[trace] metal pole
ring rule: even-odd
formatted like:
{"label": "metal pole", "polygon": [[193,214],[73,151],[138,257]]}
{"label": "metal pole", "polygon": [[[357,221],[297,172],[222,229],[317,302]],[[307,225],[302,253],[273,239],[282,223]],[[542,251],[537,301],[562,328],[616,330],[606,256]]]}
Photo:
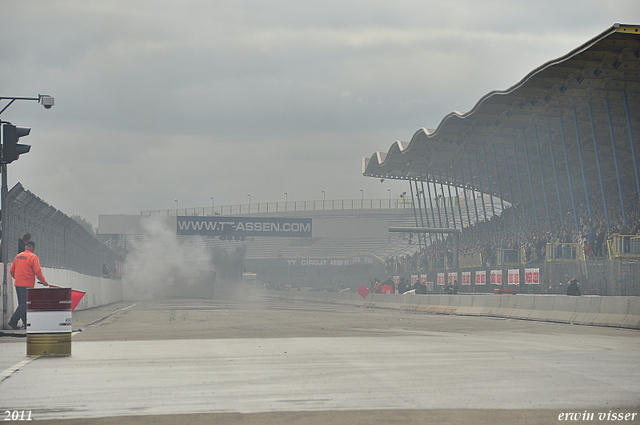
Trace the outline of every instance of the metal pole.
{"label": "metal pole", "polygon": [[436,195],[436,206],[438,213],[438,217],[439,227],[443,228],[442,224],[442,220],[441,213],[437,197],[437,188],[435,185],[435,181],[434,184],[434,191]]}
{"label": "metal pole", "polygon": [[451,186],[448,175],[448,170],[449,169],[445,168],[445,177],[447,181],[448,191],[450,203],[452,214],[453,228],[457,228],[456,224],[454,207],[453,202],[453,198],[451,194]]}
{"label": "metal pole", "polygon": [[543,169],[541,152],[538,134],[536,125],[534,125],[534,132],[537,149],[540,170],[541,176],[541,180],[545,205],[548,221],[548,228],[550,232],[553,231],[551,221],[549,208],[547,195],[546,191],[545,176]]}
{"label": "metal pole", "polygon": [[[479,217],[476,198],[476,191],[474,187],[472,197],[474,203],[474,207],[476,219],[475,226],[473,227],[476,227],[477,231],[478,240],[480,239],[479,230],[479,221],[480,223]],[[471,164],[470,160],[468,160],[468,163],[472,181],[473,184],[473,180]]]}
{"label": "metal pole", "polygon": [[[427,180],[427,188],[429,199],[430,208],[432,213],[432,219],[434,227],[435,227],[435,217],[433,207],[433,199],[431,195],[430,184]],[[436,241],[438,241],[438,234],[436,234]],[[435,186],[434,189],[435,191]],[[436,204],[437,206],[437,201]]]}
{"label": "metal pole", "polygon": [[[505,169],[507,180],[510,197],[512,205],[512,210],[511,210],[513,218],[514,224],[514,230],[517,238],[519,231],[515,211],[515,200],[513,195],[510,176],[509,175],[508,162],[505,145],[503,143],[503,152],[505,163]],[[506,223],[505,228],[506,230]],[[504,215],[504,209],[503,212]]]}
{"label": "metal pole", "polygon": [[622,212],[623,223],[626,228],[627,222],[624,201],[623,197],[618,164],[615,143],[612,120],[610,111],[610,107],[608,99],[605,99],[607,113],[609,124],[610,134],[612,145],[612,150],[616,173]]}
{"label": "metal pole", "polygon": [[407,233],[425,233],[448,234],[454,234],[453,259],[453,269],[457,270],[459,262],[458,260],[459,246],[459,236],[461,232],[461,229],[445,228],[436,228],[414,227],[416,228],[408,227],[390,227],[388,232]]}
{"label": "metal pole", "polygon": [[[445,212],[445,223],[447,228],[449,228],[449,221],[448,214],[447,205],[444,192],[442,176],[441,171],[439,171],[439,175],[440,185],[442,197],[443,205]],[[450,241],[446,240],[448,239],[443,237],[444,240],[445,238],[445,244]]]}
{"label": "metal pole", "polygon": [[566,230],[563,210],[562,205],[558,179],[556,166],[553,151],[552,137],[551,134],[550,126],[547,122],[547,128],[548,132],[549,142],[551,156],[551,160],[554,174],[554,178],[556,187],[558,202],[558,206],[561,218],[562,228],[563,232],[567,231]]}
{"label": "metal pole", "polygon": [[[413,181],[409,180],[410,189],[412,202],[412,208],[413,208],[416,225],[417,226],[419,225],[415,202],[413,187],[412,182]],[[422,243],[420,235],[418,235],[419,245],[421,249],[422,247]],[[417,181],[416,183],[416,191],[417,189]],[[420,209],[420,205],[418,202],[418,206]],[[410,236],[411,238],[411,233]]]}
{"label": "metal pole", "polygon": [[536,224],[536,229],[539,233],[540,229],[539,222],[537,212],[537,205],[533,189],[532,176],[531,174],[530,163],[527,146],[525,128],[524,130],[524,126],[522,130],[523,136],[523,142],[528,173],[531,193],[531,198],[533,203],[533,207],[534,217]]}
{"label": "metal pole", "polygon": [[485,162],[485,169],[487,177],[488,187],[488,192],[490,196],[490,202],[492,210],[492,220],[496,237],[498,236],[497,221],[494,202],[493,199],[493,194],[490,180],[490,176],[488,166],[488,162],[486,152],[485,144],[483,142],[482,146],[483,150],[483,154]]}
{"label": "metal pole", "polygon": [[[463,220],[461,206],[459,194],[459,186],[456,185],[456,198],[458,206],[459,215],[460,227],[463,231],[464,229]],[[457,179],[455,171],[455,161],[452,161],[452,169],[454,184]],[[465,237],[464,233],[462,234],[463,240],[464,241],[465,241]]]}
{"label": "metal pole", "polygon": [[591,103],[589,103],[589,113],[592,130],[594,146],[594,151],[598,172],[601,190],[602,199],[607,229],[609,229],[610,225],[608,215],[608,211],[605,198],[604,185],[601,170],[598,151],[596,135],[594,119],[593,118],[593,113]]}
{"label": "metal pole", "polygon": [[8,190],[7,185],[7,165],[2,162],[1,169],[2,179],[0,207],[2,214],[1,228],[4,241],[2,249],[3,274],[2,293],[2,329],[8,328],[7,327],[9,319],[8,314],[8,285],[7,278],[9,242],[7,238],[8,234],[7,230],[8,228],[7,223],[9,216],[8,212],[7,197]]}
{"label": "metal pole", "polygon": [[[426,194],[424,184],[424,179],[428,178],[426,177],[422,177],[422,174],[421,177],[421,181],[422,199],[424,206],[426,220],[427,226],[430,226],[428,211],[426,200]],[[429,235],[429,243],[431,246],[432,242],[432,237],[430,233]],[[433,222],[433,226],[435,226],[435,220],[433,216],[433,210],[431,210]],[[428,187],[428,183],[427,181],[427,185]]]}
{"label": "metal pole", "polygon": [[[7,184],[7,168],[0,153],[0,169],[2,176],[2,185],[0,191],[0,207],[2,214],[2,219],[0,224],[0,228],[5,244],[5,249],[2,249],[1,255],[3,264],[2,302],[2,330],[6,327],[8,320],[7,316],[8,300],[7,267],[9,259],[8,256],[8,227],[7,223],[9,220],[9,206],[7,203],[7,195],[8,191]],[[53,104],[53,98],[47,95],[38,95],[38,97],[0,97],[0,100],[9,100],[8,104],[3,107],[0,111],[0,115],[17,100],[34,100],[39,102],[50,99],[51,103],[47,102],[45,108],[50,108]],[[0,131],[2,126],[2,121],[0,121]]]}
{"label": "metal pole", "polygon": [[514,154],[514,160],[518,181],[518,185],[520,193],[521,201],[521,207],[522,209],[525,228],[525,235],[528,234],[528,226],[526,210],[523,193],[521,180],[521,176],[519,171],[517,154],[515,140],[515,136],[512,136],[512,142]]}
{"label": "metal pole", "polygon": [[[424,218],[422,209],[421,196],[421,191],[418,186],[418,180],[415,180],[414,185],[415,183],[416,197],[417,197],[418,209],[420,216],[420,225],[424,227]],[[424,244],[426,248],[426,237],[424,237]],[[421,238],[421,235],[418,235],[419,238]],[[425,215],[426,213],[426,207],[425,209]]]}
{"label": "metal pole", "polygon": [[439,178],[440,182],[443,205],[445,212],[445,223],[447,228],[449,227],[449,223],[448,212],[446,202],[443,185],[442,176],[440,171],[439,173]]}
{"label": "metal pole", "polygon": [[[492,143],[492,148],[494,160],[494,164],[496,169],[496,176],[498,187],[499,192],[498,193],[500,199],[501,207],[501,212],[502,220],[504,224],[504,230],[505,236],[507,233],[507,228],[506,219],[504,213],[504,203],[503,196],[501,191],[500,176],[498,168],[497,159],[495,148],[495,144]],[[507,175],[507,181],[508,179],[508,173]]]}
{"label": "metal pole", "polygon": [[463,193],[465,200],[465,204],[468,221],[468,229],[472,229],[470,216],[469,205],[467,195],[467,188],[465,183],[464,185],[464,175],[463,170],[462,159],[460,159],[461,173],[461,180],[464,186],[463,187]]}
{"label": "metal pole", "polygon": [[636,158],[634,146],[634,141],[632,133],[630,117],[628,104],[626,90],[623,90],[623,97],[625,109],[627,123],[627,127],[628,131],[632,157],[634,166],[635,175],[638,198],[640,201],[640,180]]}
{"label": "metal pole", "polygon": [[453,262],[452,266],[454,270],[458,271],[459,267],[459,253],[460,233],[462,232],[455,232],[453,235],[454,239],[453,248]]}
{"label": "metal pole", "polygon": [[487,221],[488,221],[485,202],[484,199],[484,195],[481,182],[480,173],[479,161],[477,151],[475,153],[476,159],[476,163],[478,174],[479,191],[480,191],[483,210],[484,220],[484,225],[487,235],[488,239],[490,237],[489,232],[488,224]]}
{"label": "metal pole", "polygon": [[578,150],[581,168],[585,197],[589,218],[591,221],[592,216],[589,199],[587,186],[586,179],[586,175],[582,153],[580,141],[580,137],[579,130],[576,107],[574,106],[573,110],[574,114],[574,122],[576,134]]}
{"label": "metal pole", "polygon": [[570,193],[572,205],[572,209],[576,228],[576,232],[579,232],[580,230],[578,218],[576,211],[575,200],[569,166],[569,162],[566,143],[563,121],[562,115],[560,115],[560,123],[562,140],[566,167],[567,174]]}

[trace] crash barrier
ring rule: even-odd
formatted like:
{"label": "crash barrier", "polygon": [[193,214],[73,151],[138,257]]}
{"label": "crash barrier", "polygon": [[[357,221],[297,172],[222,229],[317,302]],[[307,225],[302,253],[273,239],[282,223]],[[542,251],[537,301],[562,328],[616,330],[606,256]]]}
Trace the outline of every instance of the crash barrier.
{"label": "crash barrier", "polygon": [[27,356],[71,356],[72,309],[71,288],[29,288],[27,292]]}
{"label": "crash barrier", "polygon": [[119,280],[89,276],[68,270],[59,269],[43,268],[43,273],[49,283],[59,287],[63,287],[85,292],[85,295],[76,308],[76,310],[82,310],[118,302],[124,300],[123,289],[123,282]]}
{"label": "crash barrier", "polygon": [[370,293],[364,300],[359,294],[352,292],[339,293],[307,291],[267,291],[268,295],[285,300],[315,302],[349,305],[367,308],[380,308],[436,314],[445,314],[496,317],[598,326],[604,326],[640,329],[640,296],[596,296],[592,295],[580,296],[523,294],[509,295],[490,294],[430,295],[397,294],[387,295]]}
{"label": "crash barrier", "polygon": [[[70,270],[47,268],[43,267],[43,273],[49,283],[58,287],[69,288],[86,293],[76,308],[76,310],[83,310],[104,305],[110,304],[124,300],[123,284],[121,280],[103,278],[81,274]],[[13,280],[8,273],[8,303],[5,313],[5,322],[8,322],[13,312],[18,305],[17,299],[13,285]]]}

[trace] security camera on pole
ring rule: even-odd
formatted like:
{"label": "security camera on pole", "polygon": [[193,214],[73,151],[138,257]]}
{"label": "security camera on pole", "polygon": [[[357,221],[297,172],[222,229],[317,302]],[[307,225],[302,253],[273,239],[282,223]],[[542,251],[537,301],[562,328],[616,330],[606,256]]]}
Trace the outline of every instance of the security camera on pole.
{"label": "security camera on pole", "polygon": [[[17,160],[21,154],[29,153],[30,149],[30,145],[19,144],[19,139],[30,134],[30,128],[13,126],[10,122],[0,121],[2,128],[2,146],[0,150],[0,163],[2,179],[0,206],[2,213],[1,229],[4,240],[8,232],[10,215],[9,212],[9,206],[6,201],[8,191],[7,184],[7,164]],[[3,272],[2,291],[2,325],[1,329],[6,329],[8,321],[8,304],[7,265],[9,261],[8,254],[8,241],[5,240],[5,247],[2,251]],[[38,95],[38,98],[20,97],[0,97],[0,100],[9,100],[8,104],[3,107],[0,111],[0,115],[17,100],[35,100],[42,104],[46,109],[50,109],[55,102],[53,97],[46,95]]]}

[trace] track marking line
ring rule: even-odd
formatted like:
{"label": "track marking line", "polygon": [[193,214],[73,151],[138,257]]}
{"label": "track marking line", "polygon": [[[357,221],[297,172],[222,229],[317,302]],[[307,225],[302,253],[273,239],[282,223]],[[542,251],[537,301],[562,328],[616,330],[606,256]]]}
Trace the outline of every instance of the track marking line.
{"label": "track marking line", "polygon": [[137,302],[133,304],[121,309],[114,311],[106,316],[103,317],[89,324],[83,328],[79,328],[81,329],[72,332],[72,336],[73,336],[94,325],[103,321],[110,317],[119,312],[125,311],[135,306],[141,302]]}
{"label": "track marking line", "polygon": [[27,364],[31,362],[40,357],[41,356],[36,356],[34,357],[28,358],[8,368],[1,372],[0,373],[0,383],[2,382],[16,372],[21,368]]}

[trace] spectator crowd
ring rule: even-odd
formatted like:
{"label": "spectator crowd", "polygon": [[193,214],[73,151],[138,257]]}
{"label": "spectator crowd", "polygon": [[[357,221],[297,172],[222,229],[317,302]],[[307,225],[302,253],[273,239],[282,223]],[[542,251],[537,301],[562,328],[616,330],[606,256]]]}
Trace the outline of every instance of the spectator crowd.
{"label": "spectator crowd", "polygon": [[[605,190],[606,213],[603,204],[603,198],[599,190],[589,196],[588,206],[583,193],[581,201],[576,200],[576,220],[574,216],[570,197],[565,196],[561,214],[557,203],[549,202],[548,214],[544,205],[537,205],[536,218],[531,200],[526,206],[520,204],[504,210],[503,214],[494,216],[485,221],[479,221],[468,227],[463,228],[458,250],[460,255],[480,254],[485,267],[496,265],[498,249],[524,251],[524,262],[532,263],[544,260],[548,243],[570,244],[577,243],[584,247],[584,254],[587,260],[607,256],[607,241],[618,235],[640,235],[640,206],[634,181],[623,187],[623,202],[621,203],[616,184],[615,190]],[[435,265],[438,270],[452,265],[453,247],[453,237],[440,234],[426,234],[422,236],[409,234],[409,239],[413,244],[418,237],[422,237],[421,249],[413,255],[388,258],[387,263],[387,273],[391,275],[406,272],[425,272]]]}

